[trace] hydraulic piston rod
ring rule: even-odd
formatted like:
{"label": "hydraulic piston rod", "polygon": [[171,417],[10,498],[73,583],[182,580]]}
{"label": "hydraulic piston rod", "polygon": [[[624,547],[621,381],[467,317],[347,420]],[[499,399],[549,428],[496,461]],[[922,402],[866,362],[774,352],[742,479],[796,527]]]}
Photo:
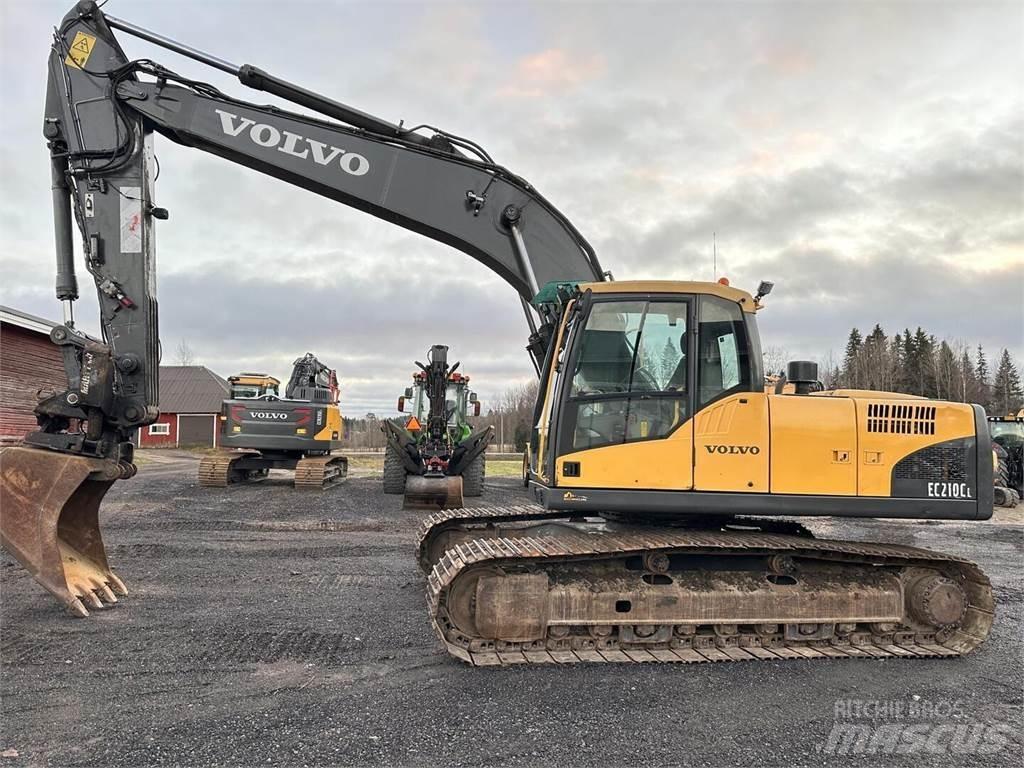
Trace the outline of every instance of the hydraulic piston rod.
{"label": "hydraulic piston rod", "polygon": [[436,146],[426,137],[406,130],[402,127],[316,93],[266,72],[252,65],[246,64],[240,66],[136,25],[109,15],[104,15],[110,26],[235,76],[245,86],[272,94],[339,120],[352,126],[378,134],[395,137],[411,143],[427,146]]}

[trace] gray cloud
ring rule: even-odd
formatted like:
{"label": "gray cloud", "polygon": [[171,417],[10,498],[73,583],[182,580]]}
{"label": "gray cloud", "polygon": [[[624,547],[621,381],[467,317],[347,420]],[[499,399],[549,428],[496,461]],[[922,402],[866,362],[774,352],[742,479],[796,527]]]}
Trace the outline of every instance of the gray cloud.
{"label": "gray cloud", "polygon": [[[764,341],[809,356],[840,346],[850,325],[923,326],[936,333],[1023,351],[1024,240],[1021,71],[1024,10],[1017,4],[517,4],[510,24],[508,7],[488,4],[257,2],[132,3],[110,0],[107,11],[233,61],[246,61],[388,119],[439,125],[480,142],[501,162],[530,180],[588,236],[617,277],[711,277],[711,231],[718,232],[721,268],[739,285],[773,277],[779,286],[762,317]],[[464,255],[306,192],[160,139],[158,199],[172,214],[159,228],[160,297],[165,350],[186,337],[203,361],[222,373],[257,366],[282,375],[295,355],[311,348],[337,367],[355,409],[387,410],[411,371],[411,360],[436,341],[449,342],[485,398],[532,373],[522,348],[527,334],[515,296],[503,282]],[[39,131],[49,30],[72,0],[12,0],[0,9],[0,59],[4,113],[0,126],[0,301],[43,315],[55,315],[47,156]],[[220,74],[125,36],[129,55],[146,55],[244,98],[275,102]],[[88,291],[79,312],[87,321],[94,315]]]}

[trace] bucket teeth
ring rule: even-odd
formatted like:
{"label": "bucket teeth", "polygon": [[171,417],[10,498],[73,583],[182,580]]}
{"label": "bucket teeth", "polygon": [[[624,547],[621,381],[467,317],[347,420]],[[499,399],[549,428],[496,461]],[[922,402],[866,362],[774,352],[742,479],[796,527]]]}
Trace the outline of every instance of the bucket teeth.
{"label": "bucket teeth", "polygon": [[98,609],[102,609],[104,606],[102,602],[96,594],[90,589],[85,589],[80,596],[94,608]]}
{"label": "bucket teeth", "polygon": [[107,584],[101,583],[96,587],[96,591],[101,593],[108,603],[117,603],[118,601],[116,596]]}
{"label": "bucket teeth", "polygon": [[114,591],[123,596],[128,595],[128,591],[122,580],[112,572],[107,572],[107,579]]}

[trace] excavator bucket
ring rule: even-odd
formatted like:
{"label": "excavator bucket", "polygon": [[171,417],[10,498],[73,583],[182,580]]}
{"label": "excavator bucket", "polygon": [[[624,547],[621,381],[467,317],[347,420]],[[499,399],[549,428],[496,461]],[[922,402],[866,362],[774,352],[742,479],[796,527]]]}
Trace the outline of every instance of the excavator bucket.
{"label": "excavator bucket", "polygon": [[429,477],[411,475],[406,478],[405,492],[402,509],[435,510],[461,508],[463,504],[463,481],[461,476]]}
{"label": "excavator bucket", "polygon": [[36,448],[10,447],[0,449],[0,544],[17,559],[42,586],[66,605],[72,613],[84,617],[90,615],[85,604],[98,609],[118,601],[114,593],[128,594],[124,584],[110,569],[99,529],[98,511],[101,500],[115,480],[128,474],[117,462],[76,456]]}

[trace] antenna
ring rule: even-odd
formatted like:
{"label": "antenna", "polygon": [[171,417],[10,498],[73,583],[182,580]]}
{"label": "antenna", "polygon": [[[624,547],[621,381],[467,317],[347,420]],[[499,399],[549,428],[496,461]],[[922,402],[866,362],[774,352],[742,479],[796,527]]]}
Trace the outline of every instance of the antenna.
{"label": "antenna", "polygon": [[716,232],[713,231],[713,280],[717,280],[718,277],[717,272],[717,239]]}

